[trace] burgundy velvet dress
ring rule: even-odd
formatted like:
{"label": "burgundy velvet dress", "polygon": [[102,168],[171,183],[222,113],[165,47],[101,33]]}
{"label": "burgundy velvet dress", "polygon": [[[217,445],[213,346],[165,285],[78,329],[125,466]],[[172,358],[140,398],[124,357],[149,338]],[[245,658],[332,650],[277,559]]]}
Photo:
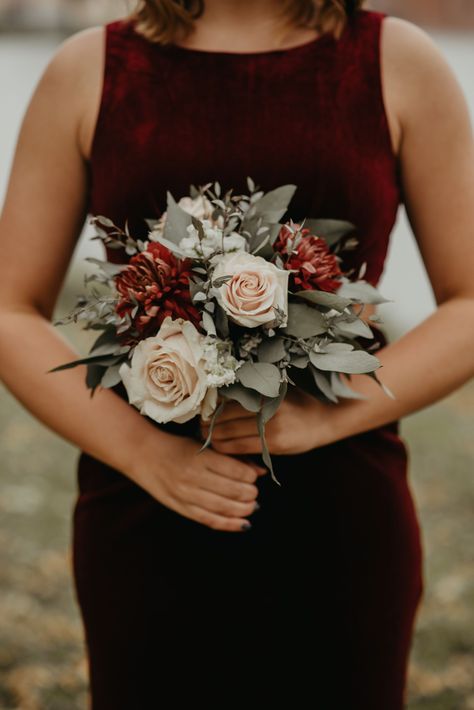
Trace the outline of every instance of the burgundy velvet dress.
{"label": "burgundy velvet dress", "polygon": [[[400,710],[404,705],[407,666],[415,616],[423,590],[420,530],[408,481],[408,449],[399,434],[399,421],[300,454],[273,457],[279,487],[268,474],[258,480],[260,509],[251,516],[252,529],[238,534],[214,530],[168,509],[124,475],[81,451],[78,463],[78,493],[73,516],[74,581],[86,638],[93,710],[144,710],[202,706],[206,708],[265,707],[280,701],[288,708],[320,708],[324,710]],[[107,215],[121,225],[128,219],[136,233],[147,234],[143,217],[156,217],[165,209],[167,189],[179,200],[191,186],[218,179],[223,187],[244,191],[248,174],[266,191],[287,182],[298,186],[286,218],[329,217],[349,220],[358,226],[359,247],[346,253],[344,268],[367,263],[366,280],[378,284],[401,197],[397,160],[392,150],[381,84],[380,40],[384,14],[362,9],[353,16],[339,41],[328,34],[288,49],[246,53],[199,50],[153,44],[135,32],[132,22],[121,20],[107,25],[106,62],[102,97],[90,164],[89,213]],[[184,424],[156,425],[184,436],[197,436],[196,420]],[[382,326],[374,331],[382,346],[388,342]],[[114,250],[109,256],[119,262],[125,256]],[[127,397],[121,385],[115,388],[119,396]]]}

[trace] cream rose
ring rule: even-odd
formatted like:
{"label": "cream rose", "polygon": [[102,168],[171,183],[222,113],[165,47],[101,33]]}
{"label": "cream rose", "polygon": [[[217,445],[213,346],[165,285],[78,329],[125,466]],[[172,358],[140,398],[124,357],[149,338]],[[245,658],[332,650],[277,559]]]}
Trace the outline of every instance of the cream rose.
{"label": "cream rose", "polygon": [[178,202],[178,204],[182,209],[200,220],[210,219],[215,208],[208,198],[200,194],[194,198],[187,196],[181,198]]}
{"label": "cream rose", "polygon": [[208,419],[216,408],[217,400],[217,388],[208,387],[207,375],[204,369],[204,352],[205,336],[201,335],[192,323],[181,318],[173,320],[169,315],[162,323],[157,335],[140,341],[134,349],[130,365],[126,363],[121,364],[119,372],[127,392],[130,403],[139,409],[141,413],[160,423],[171,421],[184,423],[199,413],[203,419]]}
{"label": "cream rose", "polygon": [[288,303],[288,285],[289,271],[280,269],[270,262],[261,257],[242,252],[223,255],[219,260],[213,274],[213,280],[230,274],[230,279],[217,289],[217,299],[230,318],[239,324],[251,328],[265,324],[270,326],[276,322],[276,306],[284,313],[284,321],[279,325],[286,326]]}
{"label": "cream rose", "polygon": [[[185,196],[179,199],[177,203],[183,210],[201,221],[206,220],[213,226],[222,227],[222,219],[221,215],[217,220],[212,220],[212,215],[215,207],[205,195],[200,194],[195,197]],[[167,217],[167,211],[164,211],[158,220],[154,224],[150,232],[150,239],[153,241],[163,234]]]}

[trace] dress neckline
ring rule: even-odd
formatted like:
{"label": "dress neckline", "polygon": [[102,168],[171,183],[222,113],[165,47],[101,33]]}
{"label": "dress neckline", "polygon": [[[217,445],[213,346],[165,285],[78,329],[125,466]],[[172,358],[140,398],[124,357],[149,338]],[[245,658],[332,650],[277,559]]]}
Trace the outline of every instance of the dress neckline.
{"label": "dress neckline", "polygon": [[239,52],[227,50],[209,50],[200,48],[186,47],[173,43],[167,44],[167,49],[185,54],[191,54],[203,56],[230,57],[241,58],[250,57],[250,58],[280,55],[291,55],[306,51],[314,47],[335,41],[335,37],[329,32],[325,32],[311,39],[299,44],[284,48],[276,48],[264,50],[259,50]]}

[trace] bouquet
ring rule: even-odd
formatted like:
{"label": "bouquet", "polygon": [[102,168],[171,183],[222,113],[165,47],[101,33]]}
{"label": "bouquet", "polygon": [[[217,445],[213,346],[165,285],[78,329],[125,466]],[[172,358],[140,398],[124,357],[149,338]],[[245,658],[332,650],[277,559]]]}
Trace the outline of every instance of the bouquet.
{"label": "bouquet", "polygon": [[300,386],[322,400],[336,405],[341,397],[362,398],[341,376],[362,373],[374,378],[389,397],[395,397],[375,374],[381,363],[357,338],[374,338],[373,331],[359,316],[365,304],[389,301],[364,279],[365,263],[355,279],[341,269],[341,251],[354,248],[358,240],[348,236],[354,229],[353,223],[331,219],[309,219],[281,222],[297,187],[287,184],[265,193],[248,177],[248,194],[235,195],[232,188],[223,194],[219,182],[190,187],[190,194],[176,201],[168,191],[166,209],[158,219],[146,219],[148,239],[134,238],[126,221],[123,230],[105,216],[92,216],[97,238],[109,249],[122,249],[126,255],[126,264],[89,258],[99,269],[85,278],[87,294],[79,296],[72,312],[54,325],[85,320],[84,328],[101,331],[86,357],[54,367],[50,372],[87,364],[86,384],[93,394],[97,387],[109,388],[123,382],[130,403],[155,422],[185,422],[198,415],[209,424],[209,432],[201,450],[210,444],[214,423],[228,400],[234,400],[256,415],[263,459],[277,483],[265,438],[265,425],[276,412],[289,387]]}

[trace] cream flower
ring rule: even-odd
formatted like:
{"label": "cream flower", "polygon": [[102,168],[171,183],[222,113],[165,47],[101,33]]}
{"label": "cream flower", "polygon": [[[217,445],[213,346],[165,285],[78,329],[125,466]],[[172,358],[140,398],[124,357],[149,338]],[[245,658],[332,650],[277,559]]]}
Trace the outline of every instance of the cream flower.
{"label": "cream flower", "polygon": [[205,337],[199,333],[192,323],[181,318],[173,320],[169,315],[162,323],[157,335],[140,341],[134,349],[130,365],[124,362],[118,370],[127,391],[130,403],[139,409],[141,413],[160,423],[171,421],[183,423],[200,413],[203,419],[208,419],[217,406],[217,389],[208,385],[207,374],[204,368],[203,352]]}
{"label": "cream flower", "polygon": [[[228,275],[232,277],[216,289],[216,295],[220,304],[230,318],[240,325],[252,328],[262,325],[272,326],[276,323],[280,326],[286,326],[288,304],[288,284],[289,272],[278,268],[273,264],[260,257],[244,252],[238,252],[234,254],[225,254],[218,262],[213,275],[213,281]],[[283,322],[279,322],[277,316],[277,308],[283,315]]]}
{"label": "cream flower", "polygon": [[187,226],[188,236],[181,239],[179,243],[179,248],[185,256],[193,258],[208,258],[216,252],[225,252],[242,251],[246,249],[247,244],[247,240],[242,236],[236,232],[223,236],[223,230],[214,226],[210,220],[203,220],[202,223],[204,237],[200,239],[198,231],[193,224]]}
{"label": "cream flower", "polygon": [[201,194],[194,198],[187,196],[183,197],[178,201],[178,205],[184,210],[195,217],[200,220],[210,219],[215,208],[208,198]]}
{"label": "cream flower", "polygon": [[[194,198],[187,196],[182,197],[177,203],[183,210],[200,220],[208,220],[211,225],[217,227],[222,227],[222,215],[216,220],[212,220],[212,215],[215,208],[208,198],[200,194]],[[163,234],[164,229],[167,217],[167,211],[164,211],[159,218],[154,224],[150,232],[150,238],[152,241],[157,239],[157,237]]]}

